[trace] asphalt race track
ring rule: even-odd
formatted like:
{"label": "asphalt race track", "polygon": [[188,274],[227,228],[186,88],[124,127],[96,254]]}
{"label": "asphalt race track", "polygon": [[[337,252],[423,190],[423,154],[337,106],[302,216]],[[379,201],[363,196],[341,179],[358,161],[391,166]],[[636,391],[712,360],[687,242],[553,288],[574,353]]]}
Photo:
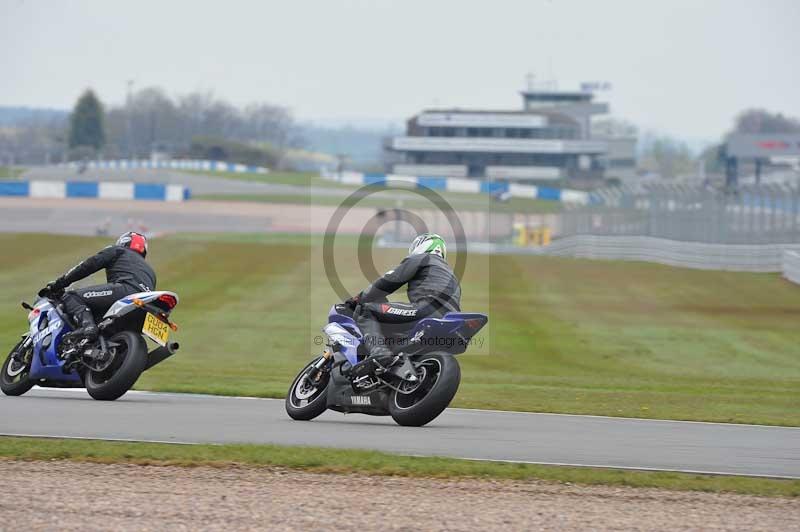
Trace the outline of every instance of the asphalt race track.
{"label": "asphalt race track", "polygon": [[283,400],[220,397],[200,395],[131,392],[116,402],[96,402],[82,390],[57,390],[35,389],[19,399],[0,396],[0,434],[153,441],[183,443],[264,443],[373,449],[411,455],[432,455],[476,459],[590,466],[800,478],[800,428],[794,428],[544,414],[449,409],[425,428],[399,427],[389,418],[327,412],[312,422],[294,422],[285,414]]}
{"label": "asphalt race track", "polygon": [[[57,234],[115,236],[125,231],[136,230],[158,235],[177,233],[258,233],[279,232],[309,234],[323,233],[336,208],[332,206],[213,201],[165,202],[83,199],[0,198],[0,232],[23,233],[35,232]],[[375,213],[375,209],[355,207],[339,227],[341,233],[357,234]]]}

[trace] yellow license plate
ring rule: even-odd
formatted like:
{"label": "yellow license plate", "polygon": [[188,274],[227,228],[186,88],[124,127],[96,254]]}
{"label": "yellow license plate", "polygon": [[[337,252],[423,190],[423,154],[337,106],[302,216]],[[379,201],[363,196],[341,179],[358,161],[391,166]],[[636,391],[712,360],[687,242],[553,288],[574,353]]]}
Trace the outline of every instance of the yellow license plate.
{"label": "yellow license plate", "polygon": [[142,331],[145,335],[161,346],[165,346],[168,340],[169,334],[169,326],[154,315],[150,313],[147,313],[144,323]]}

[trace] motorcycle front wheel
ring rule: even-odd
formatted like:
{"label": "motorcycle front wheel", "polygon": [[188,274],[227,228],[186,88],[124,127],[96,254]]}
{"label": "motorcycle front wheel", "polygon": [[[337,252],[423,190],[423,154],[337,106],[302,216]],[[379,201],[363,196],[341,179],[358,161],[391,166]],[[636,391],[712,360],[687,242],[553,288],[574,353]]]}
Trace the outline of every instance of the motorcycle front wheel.
{"label": "motorcycle front wheel", "polygon": [[309,370],[319,359],[319,357],[307,365],[295,378],[287,394],[285,402],[286,413],[293,419],[305,421],[313,419],[322,414],[327,408],[327,391],[330,378],[330,373],[323,367],[316,381],[307,374]]}
{"label": "motorcycle front wheel", "polygon": [[412,361],[417,370],[418,381],[414,383],[405,381],[395,390],[391,394],[389,400],[389,411],[391,416],[399,425],[408,426],[423,426],[439,416],[447,407],[454,397],[460,384],[460,367],[454,356],[444,353],[430,353]]}
{"label": "motorcycle front wheel", "polygon": [[[0,374],[0,388],[5,395],[12,396],[21,396],[31,389],[35,383],[29,378],[29,374],[33,355],[33,343],[22,353],[17,353],[22,346],[25,340],[23,339],[9,353],[2,367],[2,374]],[[21,357],[22,365],[18,364]],[[16,359],[16,363],[12,364]]]}

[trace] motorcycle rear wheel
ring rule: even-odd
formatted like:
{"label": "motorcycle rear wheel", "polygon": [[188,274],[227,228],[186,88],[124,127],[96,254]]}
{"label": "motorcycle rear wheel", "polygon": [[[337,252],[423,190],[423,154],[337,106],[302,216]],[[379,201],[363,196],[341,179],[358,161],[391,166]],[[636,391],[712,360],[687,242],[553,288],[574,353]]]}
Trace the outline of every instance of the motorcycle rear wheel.
{"label": "motorcycle rear wheel", "polygon": [[[16,352],[25,340],[21,340],[9,353],[2,367],[0,375],[0,388],[5,395],[10,396],[20,396],[24,394],[34,386],[35,382],[29,378],[30,365],[33,354],[33,345],[29,346],[28,351],[23,358],[28,358],[26,367],[20,372],[10,372],[9,367]],[[16,373],[11,376],[10,373]]]}
{"label": "motorcycle rear wheel", "polygon": [[423,426],[437,417],[447,408],[454,397],[460,385],[460,367],[454,356],[444,353],[433,353],[421,356],[413,363],[418,369],[419,384],[408,393],[404,393],[394,390],[389,397],[389,411],[391,416],[399,425],[408,426]]}
{"label": "motorcycle rear wheel", "polygon": [[320,377],[320,382],[310,382],[310,378],[306,375],[311,366],[319,360],[318,358],[310,363],[297,375],[289,389],[285,402],[286,413],[293,419],[304,421],[312,420],[322,414],[327,408],[327,392],[330,379],[330,373],[323,370]]}
{"label": "motorcycle rear wheel", "polygon": [[145,342],[141,335],[130,331],[122,331],[111,338],[108,342],[120,344],[119,347],[115,347],[114,359],[109,367],[103,371],[99,372],[88,370],[85,376],[85,385],[88,393],[94,399],[107,401],[116,400],[130,390],[146,367],[147,361],[147,352]]}

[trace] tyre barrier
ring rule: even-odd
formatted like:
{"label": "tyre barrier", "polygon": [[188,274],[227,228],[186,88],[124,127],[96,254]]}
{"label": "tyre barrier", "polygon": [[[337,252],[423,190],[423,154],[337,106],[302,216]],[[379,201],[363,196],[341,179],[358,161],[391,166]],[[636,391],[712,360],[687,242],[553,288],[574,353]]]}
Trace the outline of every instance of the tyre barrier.
{"label": "tyre barrier", "polygon": [[0,196],[61,199],[70,198],[81,198],[160,201],[179,202],[188,200],[191,196],[190,189],[182,185],[170,184],[122,182],[64,181],[0,181]]}
{"label": "tyre barrier", "polygon": [[498,181],[486,181],[475,179],[444,177],[431,177],[411,176],[395,174],[373,174],[348,171],[333,173],[322,173],[321,178],[343,184],[359,186],[369,185],[386,186],[404,186],[410,188],[428,188],[442,191],[463,193],[488,194],[499,196],[556,201],[583,205],[589,203],[590,199],[589,193],[584,191],[521,184]]}

